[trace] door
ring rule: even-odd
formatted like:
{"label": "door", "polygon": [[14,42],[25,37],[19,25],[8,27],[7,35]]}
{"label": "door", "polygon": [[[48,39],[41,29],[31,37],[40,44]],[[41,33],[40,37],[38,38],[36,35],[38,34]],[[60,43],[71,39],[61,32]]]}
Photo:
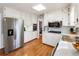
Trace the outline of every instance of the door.
{"label": "door", "polygon": [[22,47],[24,43],[24,21],[22,20],[17,20],[16,23],[16,48]]}
{"label": "door", "polygon": [[39,34],[42,34],[42,21],[39,21]]}

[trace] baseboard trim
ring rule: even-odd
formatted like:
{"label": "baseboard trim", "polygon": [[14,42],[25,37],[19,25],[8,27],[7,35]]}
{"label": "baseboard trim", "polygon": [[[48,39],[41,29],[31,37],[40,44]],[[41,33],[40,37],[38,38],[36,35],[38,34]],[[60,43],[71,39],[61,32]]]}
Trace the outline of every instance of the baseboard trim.
{"label": "baseboard trim", "polygon": [[12,52],[18,50],[24,46],[17,48],[12,51]]}
{"label": "baseboard trim", "polygon": [[0,51],[0,55],[4,54],[4,48],[1,48]]}
{"label": "baseboard trim", "polygon": [[51,47],[53,48],[55,47],[44,43],[41,44],[43,44]]}
{"label": "baseboard trim", "polygon": [[24,46],[20,46],[22,47],[19,47],[7,53],[5,51],[4,54],[5,56],[9,54],[10,53],[14,52],[22,48]]}
{"label": "baseboard trim", "polygon": [[52,56],[52,53],[54,53],[55,47],[56,46],[47,45],[49,44],[42,43],[42,44],[52,47],[53,49],[50,55],[48,56]]}
{"label": "baseboard trim", "polygon": [[24,45],[35,40],[36,39],[38,38],[35,38],[25,43],[24,44]]}

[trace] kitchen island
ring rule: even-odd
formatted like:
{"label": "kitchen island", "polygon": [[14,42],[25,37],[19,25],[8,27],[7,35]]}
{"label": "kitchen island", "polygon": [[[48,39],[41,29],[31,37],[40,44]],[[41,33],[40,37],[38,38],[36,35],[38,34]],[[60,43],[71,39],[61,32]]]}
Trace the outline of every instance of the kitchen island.
{"label": "kitchen island", "polygon": [[72,43],[64,41],[61,40],[59,43],[59,44],[56,50],[55,51],[54,56],[79,56],[79,51],[78,51],[73,47]]}

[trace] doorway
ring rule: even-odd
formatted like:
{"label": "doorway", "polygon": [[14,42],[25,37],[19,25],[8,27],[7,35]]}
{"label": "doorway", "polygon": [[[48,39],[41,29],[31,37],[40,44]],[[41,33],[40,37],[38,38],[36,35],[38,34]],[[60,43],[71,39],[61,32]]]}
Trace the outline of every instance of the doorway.
{"label": "doorway", "polygon": [[42,37],[42,21],[39,21],[39,36]]}

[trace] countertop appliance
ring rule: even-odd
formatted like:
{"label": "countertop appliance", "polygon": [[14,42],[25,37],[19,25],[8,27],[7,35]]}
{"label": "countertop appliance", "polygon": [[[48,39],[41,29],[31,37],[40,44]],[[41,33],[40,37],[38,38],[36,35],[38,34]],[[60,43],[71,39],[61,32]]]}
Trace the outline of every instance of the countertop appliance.
{"label": "countertop appliance", "polygon": [[76,32],[75,28],[70,28],[70,33],[72,34],[76,34]]}
{"label": "countertop appliance", "polygon": [[79,28],[76,28],[76,33],[79,34]]}

